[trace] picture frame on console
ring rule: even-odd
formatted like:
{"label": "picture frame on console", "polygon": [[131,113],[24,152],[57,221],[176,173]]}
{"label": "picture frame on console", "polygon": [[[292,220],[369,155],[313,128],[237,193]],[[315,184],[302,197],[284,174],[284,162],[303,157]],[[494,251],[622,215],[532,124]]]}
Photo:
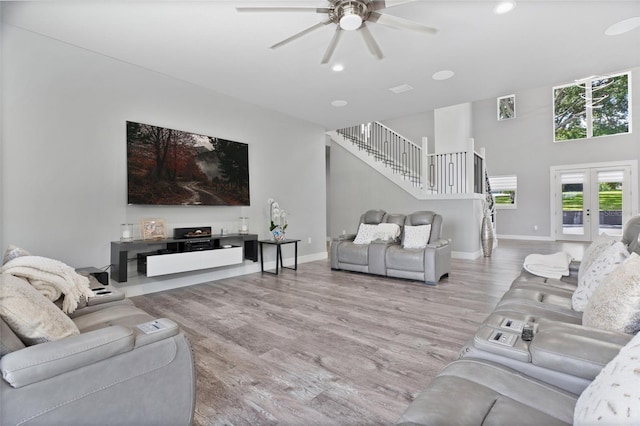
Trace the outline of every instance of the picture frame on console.
{"label": "picture frame on console", "polygon": [[141,232],[142,240],[161,240],[167,238],[167,233],[166,220],[158,218],[154,218],[152,219],[141,219]]}

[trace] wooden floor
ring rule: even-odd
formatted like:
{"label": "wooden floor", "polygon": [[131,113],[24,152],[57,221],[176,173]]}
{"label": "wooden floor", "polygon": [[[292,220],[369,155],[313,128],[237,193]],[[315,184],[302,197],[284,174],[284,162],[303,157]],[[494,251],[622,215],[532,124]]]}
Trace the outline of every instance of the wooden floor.
{"label": "wooden floor", "polygon": [[520,271],[524,257],[530,253],[551,253],[569,248],[579,252],[582,246],[545,242],[528,242],[503,240],[490,258],[471,260],[452,260],[452,274],[434,287],[416,282],[331,270],[327,260],[301,264],[297,271],[286,270],[278,276],[257,273],[133,298],[134,303],[157,317],[168,317],[179,323],[192,342],[197,366],[196,403],[196,425],[356,425],[393,424],[420,390],[446,365],[457,358],[459,349],[473,334]]}

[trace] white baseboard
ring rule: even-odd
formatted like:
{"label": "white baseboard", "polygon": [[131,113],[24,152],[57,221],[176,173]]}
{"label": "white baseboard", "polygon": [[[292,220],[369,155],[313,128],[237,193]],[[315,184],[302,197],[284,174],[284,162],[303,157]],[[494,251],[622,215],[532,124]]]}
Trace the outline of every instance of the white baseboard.
{"label": "white baseboard", "polygon": [[498,239],[520,240],[543,241],[555,241],[552,237],[548,236],[541,236],[521,235],[509,235],[501,234],[497,235]]}
{"label": "white baseboard", "polygon": [[[126,297],[131,297],[178,288],[214,281],[226,278],[261,272],[260,262],[245,261],[240,265],[216,268],[212,269],[174,274],[152,277],[147,277],[143,275],[137,275],[134,270],[126,283],[118,283],[112,280],[110,284],[124,292]],[[302,256],[298,256],[298,264],[327,259],[329,253],[325,252],[321,252]],[[271,270],[275,269],[275,260],[272,260],[264,262],[264,269]],[[289,266],[294,263],[294,257],[283,257],[284,265]]]}
{"label": "white baseboard", "polygon": [[451,256],[456,259],[471,260],[477,259],[478,258],[482,256],[483,254],[482,250],[478,250],[480,251],[472,252],[466,252],[452,251]]}

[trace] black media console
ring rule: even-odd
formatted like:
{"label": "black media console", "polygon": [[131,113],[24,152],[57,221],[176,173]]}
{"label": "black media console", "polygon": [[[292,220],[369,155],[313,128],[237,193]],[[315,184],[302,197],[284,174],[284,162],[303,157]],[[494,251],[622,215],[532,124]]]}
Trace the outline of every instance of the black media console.
{"label": "black media console", "polygon": [[[256,262],[258,258],[258,234],[227,234],[193,238],[173,238],[158,240],[136,240],[129,242],[115,241],[111,242],[111,264],[112,278],[119,283],[127,282],[128,268],[128,257],[130,251],[144,250],[152,246],[163,245],[163,248],[152,252],[140,253],[138,257],[138,270],[148,276],[152,276],[221,266],[240,263],[245,259]],[[161,262],[149,262],[152,260],[161,260]]]}

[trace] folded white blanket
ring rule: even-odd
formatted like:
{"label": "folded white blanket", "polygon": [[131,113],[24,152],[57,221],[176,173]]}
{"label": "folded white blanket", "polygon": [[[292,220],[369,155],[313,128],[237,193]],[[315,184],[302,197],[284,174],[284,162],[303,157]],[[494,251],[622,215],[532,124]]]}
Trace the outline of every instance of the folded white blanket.
{"label": "folded white blanket", "polygon": [[3,265],[0,271],[19,277],[25,278],[41,293],[50,300],[54,301],[64,294],[62,308],[65,313],[71,313],[76,309],[81,298],[87,298],[93,296],[93,292],[90,290],[88,278],[80,275],[71,267],[59,261],[39,256],[22,256],[9,261]]}
{"label": "folded white blanket", "polygon": [[529,272],[536,275],[547,278],[559,279],[563,276],[569,276],[569,265],[573,257],[569,253],[563,252],[558,252],[551,255],[531,254],[526,257],[524,263],[524,268]]}

